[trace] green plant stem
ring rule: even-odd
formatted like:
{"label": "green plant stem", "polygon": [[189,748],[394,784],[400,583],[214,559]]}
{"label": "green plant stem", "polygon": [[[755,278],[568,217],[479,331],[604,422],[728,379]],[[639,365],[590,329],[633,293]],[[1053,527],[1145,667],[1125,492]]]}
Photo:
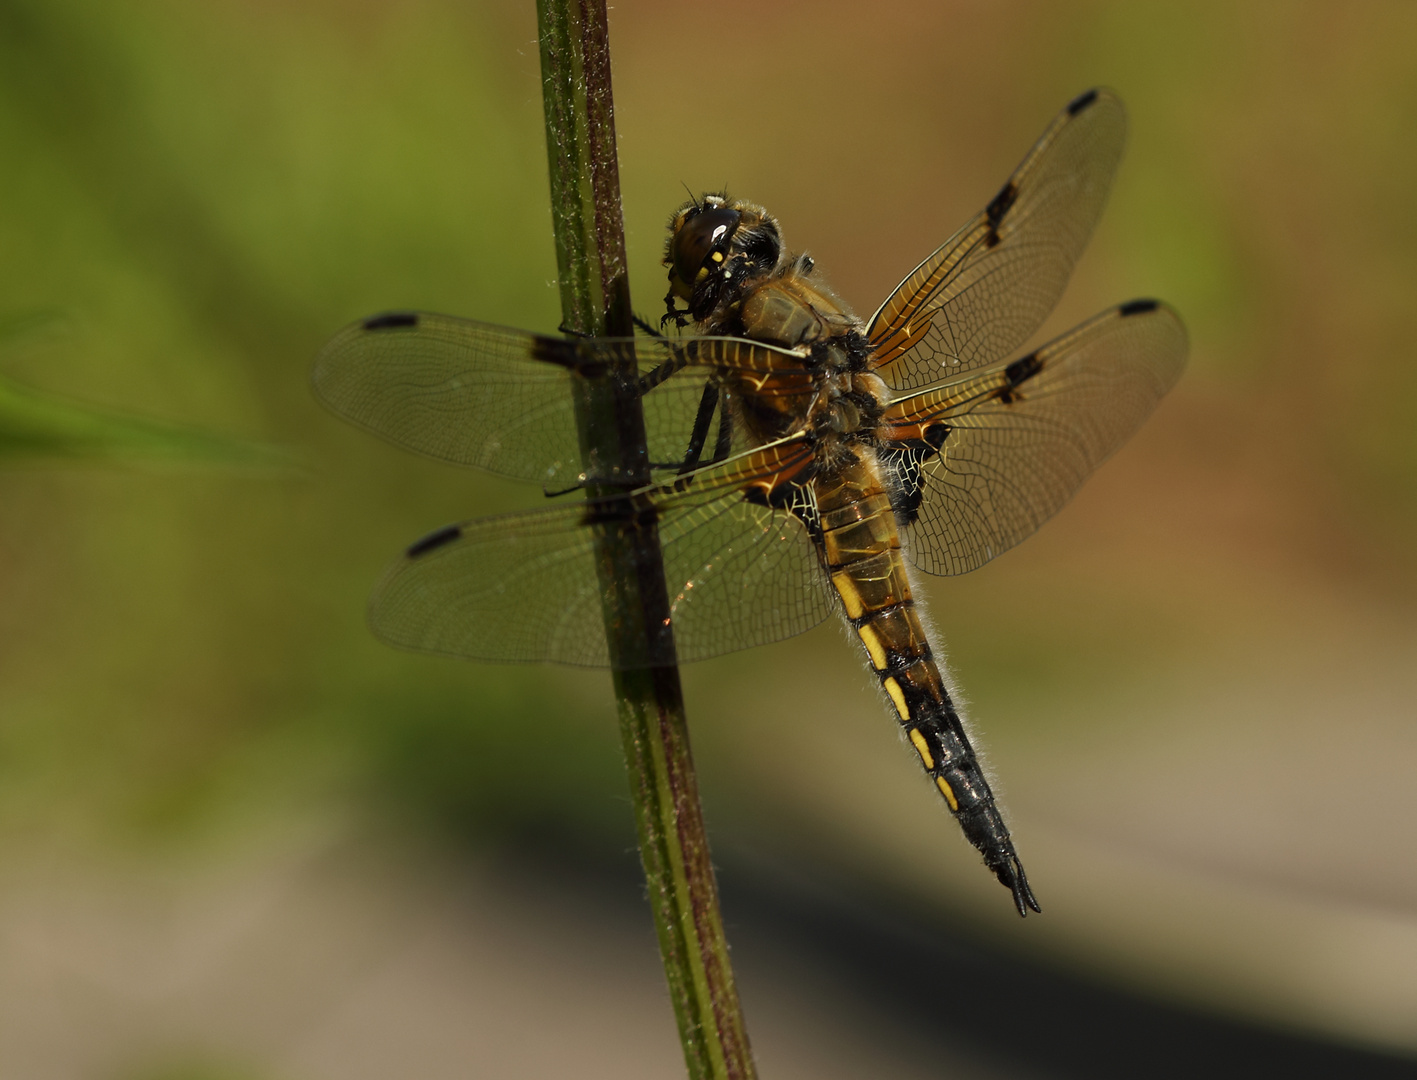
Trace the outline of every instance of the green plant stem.
{"label": "green plant stem", "polygon": [[[749,1080],[756,1076],[734,984],[692,762],[681,688],[668,631],[670,611],[656,524],[634,514],[626,492],[649,481],[644,422],[635,381],[635,358],[625,355],[624,370],[578,381],[577,414],[587,473],[594,477],[620,477],[621,483],[595,486],[589,496],[622,501],[623,515],[611,513],[599,530],[597,557],[624,749],[648,892],[689,1075],[694,1080]],[[633,335],[621,212],[604,0],[537,0],[549,166],[564,329],[575,335],[625,337]]]}

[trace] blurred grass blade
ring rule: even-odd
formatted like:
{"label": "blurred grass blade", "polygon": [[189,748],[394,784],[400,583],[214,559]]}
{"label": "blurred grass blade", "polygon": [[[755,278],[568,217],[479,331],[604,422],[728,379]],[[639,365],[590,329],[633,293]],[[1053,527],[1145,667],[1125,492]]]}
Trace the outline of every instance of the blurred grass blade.
{"label": "blurred grass blade", "polygon": [[134,461],[245,469],[275,469],[291,466],[290,458],[277,448],[211,434],[197,429],[106,411],[43,392],[0,375],[0,465],[47,459]]}
{"label": "blurred grass blade", "polygon": [[62,336],[73,328],[74,320],[72,314],[59,308],[37,308],[11,312],[0,313],[0,348],[7,348],[35,338]]}
{"label": "blurred grass blade", "polygon": [[[142,462],[234,469],[289,469],[290,457],[272,446],[229,438],[181,425],[110,411],[43,391],[0,374],[0,465],[39,461],[87,461]],[[0,352],[46,337],[60,337],[72,330],[77,321],[70,311],[54,308],[36,308],[0,313]]]}
{"label": "blurred grass blade", "polygon": [[[274,447],[216,435],[195,428],[107,410],[50,393],[0,374],[0,465],[43,460],[93,460],[126,461],[257,470],[276,469],[292,465],[288,455]],[[35,309],[0,314],[0,350],[10,351],[22,344],[65,335],[74,325],[73,315],[58,309]]]}

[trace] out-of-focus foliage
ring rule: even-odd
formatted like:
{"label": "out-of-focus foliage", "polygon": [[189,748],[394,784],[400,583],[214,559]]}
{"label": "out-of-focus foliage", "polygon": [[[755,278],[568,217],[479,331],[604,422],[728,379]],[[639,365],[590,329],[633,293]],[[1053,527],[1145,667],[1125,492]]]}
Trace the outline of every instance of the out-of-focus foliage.
{"label": "out-of-focus foliage", "polygon": [[[530,25],[434,6],[338,8],[17,3],[0,7],[0,292],[15,309],[56,301],[84,314],[84,347],[65,348],[62,371],[17,353],[9,370],[18,379],[141,414],[175,416],[292,448],[308,471],[272,478],[67,472],[4,476],[3,562],[8,602],[0,626],[10,676],[4,688],[4,806],[30,821],[38,804],[80,823],[97,815],[167,827],[201,819],[204,806],[260,806],[269,797],[335,789],[375,772],[392,790],[472,824],[594,817],[579,808],[587,782],[605,794],[620,782],[612,729],[567,714],[566,698],[535,672],[482,670],[394,656],[370,642],[361,619],[363,598],[384,560],[429,525],[507,496],[488,482],[409,460],[328,418],[307,394],[308,363],[321,342],[352,316],[403,304],[484,313],[516,324],[555,325],[544,187],[534,63],[515,53]],[[17,386],[0,404],[36,428],[43,404]],[[53,408],[41,419],[85,436],[102,422]],[[163,431],[131,425],[102,429],[107,438],[160,440]]]}
{"label": "out-of-focus foliage", "polygon": [[[70,395],[261,437],[311,456],[315,476],[277,481],[78,475],[6,478],[7,648],[25,660],[7,688],[12,797],[36,778],[142,804],[159,817],[186,805],[228,768],[286,758],[291,738],[399,773],[467,768],[472,803],[492,808],[491,778],[539,776],[569,728],[613,758],[602,722],[565,719],[567,686],[595,699],[598,683],[397,657],[369,643],[357,612],[381,561],[431,524],[518,500],[511,488],[398,455],[321,414],[304,389],[309,356],[343,322],[373,310],[414,305],[548,329],[556,320],[530,10],[417,2],[266,4],[13,0],[0,8],[0,290],[13,308],[56,301],[84,313],[94,339],[43,378],[20,362],[11,374]],[[900,5],[889,20],[840,7],[804,24],[790,13],[752,10],[760,27],[734,61],[754,76],[683,82],[680,15],[652,8],[616,10],[617,86],[638,307],[657,307],[659,226],[681,179],[696,189],[722,184],[770,203],[846,296],[864,309],[983,199],[1063,99],[1091,81],[1115,84],[1132,106],[1135,137],[1103,229],[1058,322],[1135,292],[1163,294],[1184,312],[1195,338],[1194,364],[1170,421],[1178,471],[1199,478],[1218,456],[1243,463],[1232,491],[1195,493],[1198,513],[1360,575],[1376,564],[1409,590],[1417,481],[1417,381],[1409,297],[1417,272],[1410,130],[1417,90],[1405,49],[1417,36],[1407,8],[1193,7],[1097,4],[981,12]],[[1035,672],[1075,661],[1048,644],[1022,668]],[[485,751],[524,762],[479,772]]]}
{"label": "out-of-focus foliage", "polygon": [[[1051,826],[1139,856],[1352,902],[1402,907],[1414,887],[1388,856],[1417,826],[1397,779],[1402,756],[1361,738],[1398,686],[1378,642],[1399,652],[1417,624],[1417,304],[1417,8],[1405,3],[923,3],[784,5],[665,5],[617,2],[611,28],[633,293],[643,315],[660,311],[662,223],[684,193],[723,187],[767,205],[855,310],[867,313],[909,268],[987,200],[1056,110],[1087,85],[1111,84],[1129,105],[1133,132],[1111,205],[1050,331],[1132,295],[1162,296],[1183,312],[1193,339],[1192,367],[1153,421],[1041,535],[980,573],[925,588],[1000,775],[1039,894],[1061,939],[1082,924],[1096,897],[1067,909],[1066,858],[1040,874]],[[129,416],[166,417],[289,450],[305,469],[274,476],[72,468],[0,471],[0,827],[10,834],[173,835],[252,815],[280,824],[356,797],[492,839],[550,831],[623,846],[630,831],[606,678],[597,674],[459,664],[395,653],[373,643],[361,619],[366,595],[386,560],[428,529],[473,514],[536,505],[541,494],[401,454],[320,411],[306,388],[311,357],[340,326],[377,310],[419,307],[548,331],[558,323],[532,5],[370,0],[3,0],[0,4],[0,300],[8,311],[56,305],[82,314],[86,332],[62,355],[13,352],[4,376]],[[1008,915],[1005,899],[952,840],[839,633],[830,630],[689,671],[690,710],[713,827],[756,837],[785,821],[882,874],[940,866]],[[1249,726],[1270,703],[1322,673],[1342,737]],[[1143,831],[1145,795],[1140,762],[1180,791]],[[1357,800],[1369,832],[1339,832],[1327,799]],[[1206,712],[1188,693],[1259,679]],[[1365,664],[1353,699],[1334,690],[1356,656]],[[1320,789],[1334,759],[1350,769],[1342,795]],[[1367,752],[1394,775],[1386,785],[1361,780]],[[1117,957],[1144,950],[1112,920]],[[1198,997],[1239,984],[1195,976]],[[1319,763],[1285,755],[1342,743]],[[1261,808],[1232,829],[1242,795]],[[1258,762],[1231,776],[1217,761]]]}
{"label": "out-of-focus foliage", "polygon": [[[0,463],[13,464],[66,459],[163,462],[208,467],[273,468],[283,460],[274,450],[150,420],[111,414],[75,402],[65,401],[0,375]],[[53,318],[42,311],[0,319],[0,361],[16,341],[40,329]]]}

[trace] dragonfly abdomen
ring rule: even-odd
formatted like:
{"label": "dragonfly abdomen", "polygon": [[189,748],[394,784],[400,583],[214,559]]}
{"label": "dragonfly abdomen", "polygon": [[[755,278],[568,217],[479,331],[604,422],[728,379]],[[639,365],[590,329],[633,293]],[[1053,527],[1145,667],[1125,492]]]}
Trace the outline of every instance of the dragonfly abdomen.
{"label": "dragonfly abdomen", "polygon": [[848,468],[815,478],[822,556],[847,616],[927,773],[966,835],[1001,882],[1012,891],[1020,914],[1038,910],[1004,821],[940,673],[913,598],[901,548],[895,515],[873,455],[866,455]]}

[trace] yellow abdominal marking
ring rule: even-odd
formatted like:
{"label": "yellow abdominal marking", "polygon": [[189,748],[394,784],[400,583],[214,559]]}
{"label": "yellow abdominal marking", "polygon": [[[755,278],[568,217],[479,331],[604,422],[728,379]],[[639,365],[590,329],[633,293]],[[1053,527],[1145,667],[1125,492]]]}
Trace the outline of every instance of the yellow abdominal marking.
{"label": "yellow abdominal marking", "polygon": [[858,634],[866,649],[873,666],[878,670],[885,669],[887,661],[886,651],[877,633],[868,623],[857,628]]}
{"label": "yellow abdominal marking", "polygon": [[844,571],[832,575],[832,581],[842,600],[849,618],[856,619],[862,615],[864,608],[860,596],[850,575]]}
{"label": "yellow abdominal marking", "polygon": [[920,755],[926,769],[934,769],[934,762],[926,739],[918,729],[912,728],[909,733],[909,737]]}
{"label": "yellow abdominal marking", "polygon": [[958,803],[952,789],[944,777],[937,777],[936,782],[937,786],[947,802],[952,812],[958,812]]}
{"label": "yellow abdominal marking", "polygon": [[901,687],[894,677],[888,677],[883,682],[883,686],[891,698],[902,719],[909,719],[909,710]]}
{"label": "yellow abdominal marking", "polygon": [[721,252],[716,251],[711,254],[712,259],[715,263],[719,263],[723,261],[724,257]]}

